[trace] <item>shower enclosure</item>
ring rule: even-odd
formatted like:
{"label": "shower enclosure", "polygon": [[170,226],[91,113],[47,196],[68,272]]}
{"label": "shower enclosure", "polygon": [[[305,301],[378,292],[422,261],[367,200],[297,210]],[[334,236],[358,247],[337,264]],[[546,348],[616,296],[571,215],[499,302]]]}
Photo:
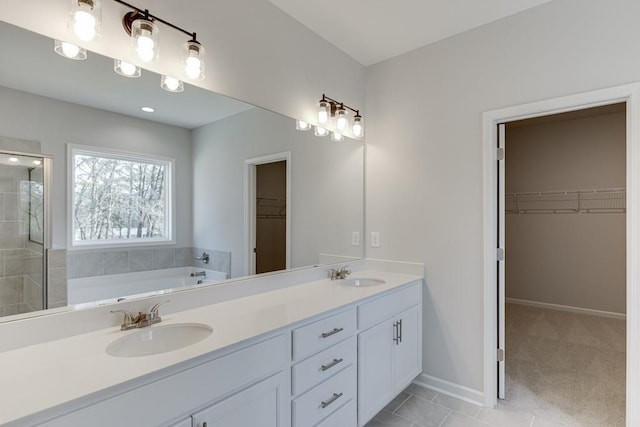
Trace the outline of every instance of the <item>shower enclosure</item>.
{"label": "shower enclosure", "polygon": [[49,193],[52,158],[41,154],[32,154],[2,151],[0,157],[0,317],[40,310],[47,308],[47,281],[46,254],[50,244]]}

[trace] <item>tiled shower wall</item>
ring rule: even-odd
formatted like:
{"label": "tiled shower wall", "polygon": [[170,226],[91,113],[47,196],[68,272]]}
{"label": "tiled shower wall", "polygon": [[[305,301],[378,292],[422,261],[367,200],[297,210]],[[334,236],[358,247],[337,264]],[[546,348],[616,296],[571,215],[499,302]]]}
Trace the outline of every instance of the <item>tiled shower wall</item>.
{"label": "tiled shower wall", "polygon": [[[189,247],[181,247],[177,248],[169,247],[167,248],[152,248],[118,249],[76,251],[67,253],[67,275],[69,279],[144,271],[191,266],[219,271],[229,274],[231,270],[231,252]],[[201,261],[195,260],[195,256],[201,256],[203,252],[209,253],[210,259],[209,264],[205,264]]]}

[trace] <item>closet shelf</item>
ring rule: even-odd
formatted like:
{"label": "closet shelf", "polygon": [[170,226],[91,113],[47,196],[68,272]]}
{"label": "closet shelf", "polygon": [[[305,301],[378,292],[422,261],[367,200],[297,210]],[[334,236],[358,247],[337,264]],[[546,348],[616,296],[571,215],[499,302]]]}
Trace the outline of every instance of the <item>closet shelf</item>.
{"label": "closet shelf", "polygon": [[567,214],[600,213],[626,213],[626,188],[613,188],[611,189],[577,190],[555,191],[510,193],[505,194],[505,212],[509,214]]}
{"label": "closet shelf", "polygon": [[257,208],[256,217],[259,219],[286,219],[286,199],[279,198],[261,197],[257,197],[256,202],[256,210]]}

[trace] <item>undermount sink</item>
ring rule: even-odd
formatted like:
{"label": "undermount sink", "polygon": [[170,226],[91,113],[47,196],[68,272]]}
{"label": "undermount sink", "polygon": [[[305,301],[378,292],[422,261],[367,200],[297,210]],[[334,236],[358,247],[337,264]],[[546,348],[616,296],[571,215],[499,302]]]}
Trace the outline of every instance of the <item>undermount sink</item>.
{"label": "undermount sink", "polygon": [[158,326],[153,326],[144,328],[124,336],[110,343],[106,348],[106,353],[111,356],[120,357],[137,357],[158,354],[176,350],[189,346],[203,340],[213,333],[213,328],[205,324],[193,323],[183,323]]}
{"label": "undermount sink", "polygon": [[350,278],[348,279],[343,279],[339,281],[341,285],[352,287],[370,287],[379,286],[385,284],[386,282],[385,280],[372,278]]}

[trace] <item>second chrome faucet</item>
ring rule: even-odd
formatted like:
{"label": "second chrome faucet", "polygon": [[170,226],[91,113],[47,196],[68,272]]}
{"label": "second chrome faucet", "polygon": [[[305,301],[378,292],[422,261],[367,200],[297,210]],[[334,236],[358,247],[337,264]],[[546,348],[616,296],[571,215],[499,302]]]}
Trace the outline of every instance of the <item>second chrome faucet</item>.
{"label": "second chrome faucet", "polygon": [[165,301],[155,304],[147,313],[140,312],[136,315],[127,310],[112,310],[111,313],[115,313],[120,312],[124,314],[124,319],[120,329],[124,331],[132,329],[145,327],[157,323],[161,322],[162,318],[159,316],[158,307],[170,301]]}

